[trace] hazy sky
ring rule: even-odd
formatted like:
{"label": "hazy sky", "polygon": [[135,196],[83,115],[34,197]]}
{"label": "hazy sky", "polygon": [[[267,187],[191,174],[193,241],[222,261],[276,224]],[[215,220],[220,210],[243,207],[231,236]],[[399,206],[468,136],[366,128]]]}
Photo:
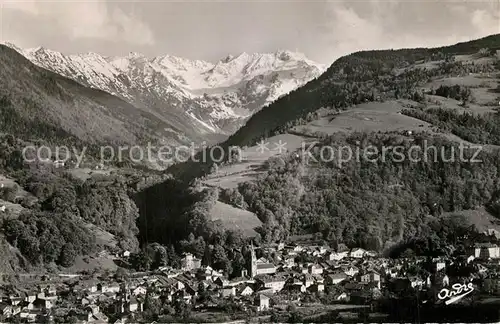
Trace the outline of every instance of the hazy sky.
{"label": "hazy sky", "polygon": [[472,39],[500,32],[500,0],[478,1],[374,1],[256,1],[109,1],[97,0],[77,1],[0,0],[2,7],[0,18],[0,40],[12,42],[21,47],[31,47],[42,46],[67,53],[94,52],[106,55],[124,55],[130,52],[140,52],[149,56],[168,54],[196,59],[217,60],[229,54],[237,54],[241,52],[272,52],[282,48],[303,52],[310,58],[322,63],[330,63],[339,56],[361,49],[414,47],[443,45]]}

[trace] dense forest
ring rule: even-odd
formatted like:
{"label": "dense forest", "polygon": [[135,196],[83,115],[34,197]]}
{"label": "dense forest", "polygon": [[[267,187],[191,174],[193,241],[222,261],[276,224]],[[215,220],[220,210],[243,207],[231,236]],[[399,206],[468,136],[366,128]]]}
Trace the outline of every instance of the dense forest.
{"label": "dense forest", "polygon": [[[22,252],[32,263],[37,264],[54,262],[66,266],[71,265],[76,255],[86,255],[95,251],[95,233],[87,229],[86,224],[94,224],[116,236],[120,248],[134,251],[138,249],[138,242],[135,236],[138,232],[135,221],[138,216],[138,211],[133,202],[127,195],[127,190],[124,184],[117,181],[113,183],[106,181],[95,181],[89,180],[85,184],[61,175],[42,173],[28,176],[22,180],[27,182],[26,188],[36,197],[37,204],[29,206],[17,217],[4,216],[0,223],[8,241]],[[63,253],[65,245],[71,251],[72,258],[57,257]],[[24,203],[23,201],[13,200],[12,202]]]}
{"label": "dense forest", "polygon": [[[436,234],[429,226],[429,222],[444,213],[470,209],[490,203],[498,197],[500,161],[498,153],[480,152],[476,158],[482,163],[470,162],[474,152],[464,151],[464,162],[459,157],[459,147],[444,139],[423,135],[411,139],[395,134],[371,134],[361,133],[348,136],[337,134],[326,139],[314,149],[316,161],[312,158],[306,166],[302,158],[291,157],[287,159],[277,158],[270,166],[269,174],[257,181],[240,184],[239,191],[249,207],[265,224],[260,230],[263,239],[270,242],[296,234],[321,233],[321,238],[335,246],[340,243],[381,251],[397,242],[417,237]],[[358,147],[363,149],[369,146],[378,148],[378,153],[368,159],[352,160],[340,166],[335,161],[322,162],[319,155],[324,146],[333,147],[350,147],[354,153]],[[408,159],[410,149],[416,145],[422,149],[417,161]],[[387,151],[384,156],[382,147],[399,149]],[[434,148],[426,151],[425,146]]]}
{"label": "dense forest", "polygon": [[[59,143],[77,148],[81,151],[84,146],[89,148],[89,155],[97,156],[99,151],[97,145],[90,145],[58,127],[44,121],[27,119],[20,115],[13,106],[10,98],[6,96],[1,96],[0,99],[0,123],[0,128],[4,134],[15,134],[16,138],[26,141],[32,140],[37,141],[42,140],[49,143]],[[27,102],[25,104],[28,108],[36,104]]]}
{"label": "dense forest", "polygon": [[19,218],[5,220],[3,224],[3,230],[7,239],[13,246],[17,247],[28,260],[34,265],[55,263],[66,267],[72,265],[77,255],[86,255],[95,250],[95,238],[91,232],[75,219],[73,215],[66,213],[32,212],[22,214]]}
{"label": "dense forest", "polygon": [[188,252],[203,260],[203,264],[209,264],[233,276],[239,276],[245,264],[245,243],[249,241],[238,231],[226,230],[219,222],[210,220],[210,211],[219,198],[219,190],[215,188],[201,190],[199,181],[187,184],[173,178],[162,183],[148,188],[134,196],[140,211],[138,222],[140,233],[140,241],[143,247],[142,252],[138,253],[136,263],[141,269],[148,269],[156,264],[177,266],[181,253]]}
{"label": "dense forest", "polygon": [[19,185],[2,187],[0,191],[0,199],[19,205],[24,208],[19,216],[11,215],[8,209],[0,220],[0,226],[8,241],[17,248],[34,264],[47,264],[52,262],[66,266],[70,265],[75,256],[88,254],[95,250],[95,240],[94,233],[86,228],[85,224],[94,224],[115,235],[121,248],[133,251],[138,249],[136,218],[139,211],[130,197],[130,179],[117,175],[109,177],[93,177],[85,181],[74,177],[63,169],[55,168],[52,164],[42,163],[25,164],[22,158],[22,149],[27,143],[10,135],[0,135],[0,174],[14,179]]}
{"label": "dense forest", "polygon": [[430,108],[428,109],[406,109],[402,111],[403,114],[423,120],[432,124],[445,132],[450,132],[458,136],[464,140],[474,143],[500,145],[500,116],[498,112],[481,114],[470,112],[461,113],[455,110],[440,108]]}

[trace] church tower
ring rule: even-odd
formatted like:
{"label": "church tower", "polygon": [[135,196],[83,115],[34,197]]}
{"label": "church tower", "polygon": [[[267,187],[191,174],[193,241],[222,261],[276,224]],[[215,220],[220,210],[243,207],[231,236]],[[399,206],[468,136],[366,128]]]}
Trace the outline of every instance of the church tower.
{"label": "church tower", "polygon": [[257,275],[257,261],[255,251],[253,245],[254,244],[251,244],[250,249],[250,268],[249,270],[250,278],[252,278]]}

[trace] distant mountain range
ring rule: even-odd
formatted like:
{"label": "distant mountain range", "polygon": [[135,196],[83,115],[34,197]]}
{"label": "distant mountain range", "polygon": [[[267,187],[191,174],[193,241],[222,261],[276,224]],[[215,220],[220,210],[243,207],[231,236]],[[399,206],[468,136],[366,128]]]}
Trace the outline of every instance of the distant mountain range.
{"label": "distant mountain range", "polygon": [[0,133],[8,133],[25,140],[44,140],[54,144],[97,143],[117,144],[122,143],[141,143],[145,139],[149,140],[162,138],[166,138],[169,134],[165,130],[167,124],[153,114],[138,109],[126,101],[101,90],[88,88],[70,79],[35,65],[11,48],[0,45]]}
{"label": "distant mountain range", "polygon": [[138,53],[131,53],[124,57],[108,57],[94,53],[67,55],[41,47],[29,49],[21,49],[12,44],[5,44],[14,49],[36,65],[76,81],[85,86],[108,92],[122,99],[166,126],[158,134],[164,142],[175,143],[185,143],[191,141],[203,141],[214,142],[225,138],[241,127],[248,118],[261,108],[320,75],[326,67],[307,59],[303,54],[286,51],[280,51],[268,54],[251,54],[243,53],[237,56],[229,56],[215,63],[198,60],[191,60],[168,55],[148,58]]}

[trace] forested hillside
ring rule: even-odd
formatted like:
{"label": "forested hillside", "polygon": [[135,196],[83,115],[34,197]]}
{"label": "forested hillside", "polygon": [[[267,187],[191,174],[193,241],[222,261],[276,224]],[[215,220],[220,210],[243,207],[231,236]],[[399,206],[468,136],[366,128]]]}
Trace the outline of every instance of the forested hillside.
{"label": "forested hillside", "polygon": [[165,182],[148,188],[135,196],[135,200],[140,211],[138,222],[140,233],[140,241],[143,245],[143,250],[135,257],[134,264],[142,269],[148,269],[156,264],[176,266],[179,261],[180,253],[189,252],[203,260],[204,264],[212,264],[218,269],[222,269],[232,276],[241,276],[241,270],[245,265],[242,248],[249,241],[242,231],[226,229],[220,221],[212,221],[209,216],[210,211],[219,199],[219,192],[217,188],[203,190],[198,183],[185,184],[173,178]]}
{"label": "forested hillside", "polygon": [[475,143],[500,145],[500,113],[489,113],[481,115],[470,113],[460,113],[453,110],[438,108],[431,108],[429,109],[405,109],[402,113],[422,120],[431,123],[436,126],[441,130],[450,132],[465,140]]}
{"label": "forested hillside", "polygon": [[[401,241],[423,237],[440,235],[428,227],[429,220],[440,217],[443,212],[453,212],[477,207],[485,204],[497,206],[500,181],[498,174],[500,166],[500,154],[481,152],[476,158],[482,162],[470,162],[475,151],[464,151],[465,160],[460,162],[458,146],[444,139],[428,136],[419,136],[411,140],[405,137],[391,134],[356,134],[348,136],[339,134],[325,139],[317,145],[313,155],[317,162],[312,157],[307,165],[302,158],[291,157],[285,160],[278,158],[270,163],[269,174],[258,181],[240,184],[238,189],[251,209],[266,223],[260,231],[264,240],[273,241],[297,234],[319,233],[321,238],[335,245],[341,243],[351,246],[362,246],[368,249],[381,250]],[[319,155],[323,147],[350,147],[354,153],[357,148],[364,149],[370,145],[378,148],[378,154],[371,155],[369,160],[351,160],[340,167],[335,159],[331,162],[322,162]],[[409,156],[412,145],[423,147],[424,144],[437,149],[418,155],[420,162],[401,158]],[[383,147],[399,147],[397,151],[389,150],[385,156],[381,153]],[[449,161],[453,156],[457,159]]]}
{"label": "forested hillside", "polygon": [[[22,150],[28,143],[9,135],[0,135],[0,174],[16,181],[5,185],[3,181],[0,190],[0,201],[3,206],[6,202],[9,207],[0,216],[1,241],[4,238],[25,257],[28,262],[23,267],[31,265],[39,267],[54,264],[66,267],[72,265],[77,256],[90,254],[104,248],[96,244],[95,233],[88,229],[88,224],[94,225],[114,235],[117,239],[119,249],[134,251],[138,249],[136,220],[138,216],[138,209],[129,196],[135,180],[131,177],[125,177],[118,175],[103,177],[92,177],[84,181],[74,176],[65,169],[55,167],[50,163],[24,163],[22,156]],[[17,206],[15,209],[9,206]]]}

